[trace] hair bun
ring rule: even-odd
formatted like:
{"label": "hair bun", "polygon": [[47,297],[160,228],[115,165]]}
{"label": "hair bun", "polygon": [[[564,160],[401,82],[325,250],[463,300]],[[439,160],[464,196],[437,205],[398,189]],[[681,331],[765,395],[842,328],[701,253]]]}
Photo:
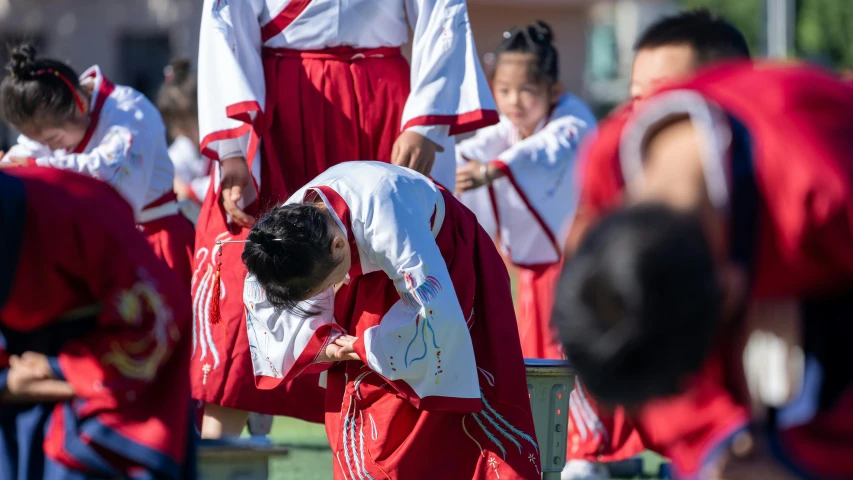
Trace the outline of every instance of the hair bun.
{"label": "hair bun", "polygon": [[553,39],[553,33],[551,27],[545,22],[540,20],[536,20],[533,24],[528,27],[530,31],[533,35],[534,39],[537,43],[546,44],[551,44]]}
{"label": "hair bun", "polygon": [[10,54],[10,59],[7,65],[7,68],[13,75],[22,77],[29,76],[32,72],[36,57],[36,50],[34,46],[30,44],[21,44],[11,49]]}

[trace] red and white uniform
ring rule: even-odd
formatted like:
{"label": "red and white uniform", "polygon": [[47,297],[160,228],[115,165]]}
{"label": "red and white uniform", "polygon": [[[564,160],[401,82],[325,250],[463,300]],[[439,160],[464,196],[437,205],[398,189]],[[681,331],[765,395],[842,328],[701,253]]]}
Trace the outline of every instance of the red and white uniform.
{"label": "red and white uniform", "polygon": [[190,301],[177,276],[152,251],[135,227],[132,211],[111,187],[87,177],[62,170],[24,167],[0,172],[0,327],[0,385],[5,386],[9,356],[31,351],[48,355],[54,374],[69,383],[75,393],[74,400],[56,403],[0,404],[0,478],[21,480],[39,478],[152,478],[176,480],[194,478],[195,432],[191,425],[188,369],[191,340]]}
{"label": "red and white uniform", "polygon": [[[349,238],[353,259],[347,282],[336,294],[333,288],[306,302],[322,314],[306,319],[273,309],[253,276],[247,276],[244,291],[249,339],[256,383],[260,389],[270,389],[301,374],[328,370],[325,421],[335,460],[335,479],[372,478],[499,478],[506,479],[537,478],[541,475],[521,352],[517,337],[506,269],[490,238],[477,223],[474,215],[449,194],[424,177],[410,170],[377,162],[359,162],[334,166],[288,200],[288,204],[323,200]],[[343,331],[359,337],[354,347],[361,360],[338,363],[315,363],[316,355]]]}
{"label": "red and white uniform", "polygon": [[191,276],[190,264],[194,232],[191,223],[179,213],[178,203],[173,191],[174,169],[169,157],[165,140],[165,129],[161,116],[152,103],[139,92],[129,87],[112,84],[95,65],[80,77],[81,84],[92,84],[93,92],[89,108],[90,123],[83,139],[73,151],[54,150],[22,135],[6,156],[28,158],[33,165],[73,171],[105,181],[118,191],[131,206],[138,224],[159,257],[163,258],[188,283]]}
{"label": "red and white uniform", "polygon": [[465,163],[465,158],[495,164],[505,175],[486,187],[461,194],[461,201],[476,214],[479,221],[493,238],[498,239],[504,254],[518,269],[517,311],[523,355],[528,358],[565,358],[550,323],[555,287],[562,266],[563,240],[568,236],[578,199],[577,180],[575,176],[575,160],[579,143],[587,133],[594,130],[596,123],[594,115],[581,100],[570,94],[563,94],[549,117],[542,120],[532,136],[522,139],[517,128],[505,117],[499,124],[479,130],[475,136],[460,143],[457,148],[458,164]]}
{"label": "red and white uniform", "polygon": [[[604,212],[618,203],[621,183],[629,189],[642,180],[641,146],[648,133],[662,120],[673,115],[689,114],[703,141],[703,164],[710,199],[730,218],[730,235],[740,235],[746,227],[754,230],[754,255],[747,259],[752,276],[751,299],[803,298],[850,287],[853,276],[853,148],[853,91],[831,76],[810,67],[739,63],[715,68],[679,85],[671,86],[648,101],[635,114],[619,116],[601,125],[601,134],[585,159],[584,198],[596,199],[594,209]],[[727,386],[732,380],[721,347],[683,395],[651,403],[633,421],[647,446],[671,457],[683,477],[702,476],[701,467],[720,444],[750,421],[749,411]],[[852,478],[853,466],[848,454],[853,446],[853,422],[849,407],[853,393],[849,388],[834,407],[799,416],[796,422],[781,424],[776,440],[786,461],[814,478]],[[749,208],[747,184],[754,184],[755,221],[733,221]],[[744,245],[729,244],[733,254]],[[605,451],[620,444],[600,444]],[[630,431],[630,421],[620,426]]]}
{"label": "red and white uniform", "polygon": [[[402,130],[415,130],[445,148],[437,155],[432,177],[452,189],[455,175],[454,135],[493,124],[499,121],[489,87],[479,64],[464,0],[242,0],[206,0],[203,7],[199,59],[199,121],[202,153],[215,160],[244,156],[254,179],[238,204],[254,215],[287,198],[317,175],[340,162],[362,159],[390,161],[393,145]],[[246,271],[236,266],[221,274],[221,325],[213,327],[208,345],[221,357],[234,358],[215,367],[232,372],[215,378],[244,379],[251,370],[243,329],[241,291]],[[214,164],[213,181],[199,216],[193,289],[197,302],[197,327],[210,321],[205,309],[211,289],[202,292],[203,278],[216,269],[209,254],[215,250],[216,239],[244,239],[248,231],[232,227],[217,200],[220,184],[218,164]],[[192,365],[195,398],[229,407],[274,414],[285,414],[287,401],[272,393],[258,393],[248,381],[232,380],[225,386],[204,373],[206,361]],[[223,264],[239,265],[240,248],[224,249]],[[402,55],[399,47],[407,42],[410,26],[413,30],[411,66]]]}

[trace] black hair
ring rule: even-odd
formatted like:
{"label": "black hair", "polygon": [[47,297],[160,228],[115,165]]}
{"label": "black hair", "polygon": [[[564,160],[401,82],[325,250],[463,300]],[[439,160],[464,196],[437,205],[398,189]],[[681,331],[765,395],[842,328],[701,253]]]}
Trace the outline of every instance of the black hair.
{"label": "black hair", "polygon": [[750,51],[746,40],[743,35],[734,25],[722,18],[715,15],[704,9],[683,12],[676,15],[665,17],[648,27],[635,43],[635,51],[650,48],[678,45],[689,45],[695,51],[697,64],[702,65],[719,60],[750,57]]}
{"label": "black hair", "polygon": [[531,74],[536,83],[545,83],[550,85],[556,83],[559,77],[558,64],[558,55],[552,43],[553,39],[551,27],[540,19],[522,29],[515,27],[504,33],[504,39],[498,47],[496,65],[500,60],[500,55],[504,53],[532,53],[537,60]]}
{"label": "black hair", "polygon": [[573,259],[565,265],[559,284],[553,317],[558,327],[567,356],[590,391],[603,401],[615,404],[638,405],[653,398],[678,393],[686,375],[700,369],[712,344],[722,309],[722,295],[709,245],[698,219],[675,212],[663,206],[647,205],[626,208],[604,219],[585,239]]}
{"label": "black hair", "polygon": [[196,120],[198,115],[197,90],[197,77],[191,72],[190,60],[186,58],[177,58],[172,60],[164,70],[165,80],[158,93],[156,103],[166,125],[171,128],[189,120]]}
{"label": "black hair", "polygon": [[6,67],[8,73],[0,85],[0,114],[5,122],[17,128],[29,123],[38,122],[48,122],[48,124],[57,124],[73,118],[76,110],[83,108],[80,102],[78,74],[67,64],[57,60],[37,57],[35,46],[23,44],[10,49],[10,60]]}
{"label": "black hair", "polygon": [[316,315],[316,312],[301,310],[298,306],[301,301],[307,300],[311,292],[327,278],[338,264],[331,252],[333,236],[332,220],[326,211],[313,205],[289,204],[276,207],[263,217],[251,230],[241,258],[249,272],[256,276],[259,283],[266,293],[266,298],[275,308],[294,312],[309,316]]}

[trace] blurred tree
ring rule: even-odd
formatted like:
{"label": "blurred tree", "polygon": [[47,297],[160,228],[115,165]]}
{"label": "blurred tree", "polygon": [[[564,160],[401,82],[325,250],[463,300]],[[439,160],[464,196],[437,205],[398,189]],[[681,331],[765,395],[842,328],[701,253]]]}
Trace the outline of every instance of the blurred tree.
{"label": "blurred tree", "polygon": [[[685,9],[695,9],[704,8],[725,18],[737,27],[744,35],[752,51],[758,53],[763,51],[764,20],[763,7],[765,0],[677,0]],[[851,0],[839,0],[843,2]]]}
{"label": "blurred tree", "polygon": [[853,68],[853,1],[847,0],[798,0],[797,45],[798,53],[832,67],[839,68]]}
{"label": "blurred tree", "polygon": [[[797,0],[796,5],[797,16],[796,51],[797,55],[833,68],[853,68],[853,0]],[[764,53],[764,7],[766,0],[676,0],[685,8],[705,8],[726,18],[741,30],[749,43],[751,49],[758,55]]]}

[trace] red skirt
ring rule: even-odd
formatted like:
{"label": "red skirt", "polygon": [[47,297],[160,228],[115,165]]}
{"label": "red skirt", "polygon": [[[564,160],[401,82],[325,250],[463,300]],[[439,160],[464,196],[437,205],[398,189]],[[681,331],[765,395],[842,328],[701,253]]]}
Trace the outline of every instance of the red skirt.
{"label": "red skirt", "polygon": [[[307,182],[333,165],[346,161],[367,159],[390,161],[392,147],[399,133],[403,109],[409,93],[410,66],[395,47],[361,51],[343,47],[315,52],[269,49],[263,50],[267,95],[261,153],[261,179],[259,199],[249,210],[256,215],[284,201]],[[193,398],[227,407],[268,414],[292,416],[323,423],[323,389],[319,387],[317,376],[305,376],[272,390],[256,390],[247,338],[242,290],[247,271],[241,262],[242,246],[228,243],[222,251],[220,323],[211,324],[208,312],[215,269],[216,239],[246,239],[249,230],[227,225],[225,215],[218,201],[218,185],[212,184],[205,199],[197,225],[195,258],[192,281],[196,338],[191,368]]]}
{"label": "red skirt", "polygon": [[164,260],[172,270],[177,274],[181,281],[181,285],[189,285],[192,275],[192,256],[195,237],[195,233],[192,223],[180,213],[153,220],[137,226],[153,249],[156,256]]}
{"label": "red skirt", "polygon": [[551,324],[551,314],[555,300],[556,286],[563,265],[562,261],[554,264],[529,267],[517,266],[517,307],[518,323],[522,352],[525,358],[564,359],[563,351],[556,331]]}
{"label": "red skirt", "polygon": [[[451,195],[445,192],[446,212],[444,223],[436,240],[445,260],[464,315],[469,319],[469,328],[480,378],[483,403],[483,411],[468,414],[416,409],[396,390],[396,386],[357,361],[342,362],[329,371],[325,423],[334,458],[334,478],[415,479],[528,479],[541,478],[531,410],[526,385],[526,375],[513,312],[509,280],[504,264],[487,233],[480,227],[474,215]],[[378,324],[385,312],[401,299],[392,282],[384,272],[375,272],[355,278],[336,294],[336,317],[347,331],[360,337],[366,329]]]}

